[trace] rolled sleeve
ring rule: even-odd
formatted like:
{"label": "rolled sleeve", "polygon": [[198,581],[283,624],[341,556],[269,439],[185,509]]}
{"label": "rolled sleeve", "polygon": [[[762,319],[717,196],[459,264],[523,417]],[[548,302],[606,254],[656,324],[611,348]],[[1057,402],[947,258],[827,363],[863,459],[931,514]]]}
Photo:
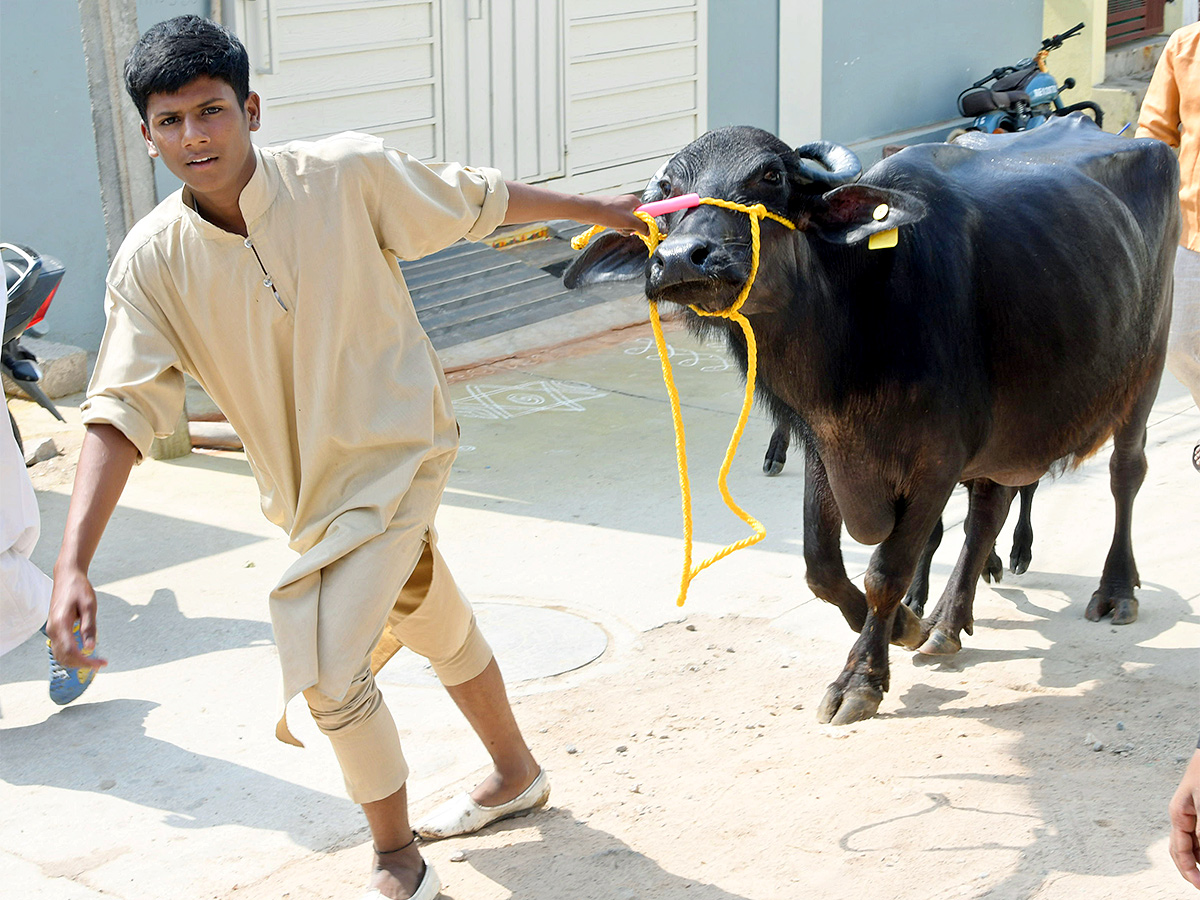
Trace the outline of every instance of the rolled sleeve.
{"label": "rolled sleeve", "polygon": [[402,259],[417,259],[442,249],[463,238],[476,241],[488,236],[503,221],[508,205],[508,191],[501,174],[497,169],[468,167],[455,163],[427,165],[400,151],[385,148],[380,155],[370,154],[375,173],[377,194],[376,224],[381,247]]}
{"label": "rolled sleeve", "polygon": [[141,457],[145,457],[155,436],[168,436],[173,432],[184,404],[185,386],[178,356],[172,344],[145,311],[139,308],[131,298],[110,284],[108,289],[106,326],[96,364],[81,411],[84,425],[110,424],[122,432],[137,448]]}

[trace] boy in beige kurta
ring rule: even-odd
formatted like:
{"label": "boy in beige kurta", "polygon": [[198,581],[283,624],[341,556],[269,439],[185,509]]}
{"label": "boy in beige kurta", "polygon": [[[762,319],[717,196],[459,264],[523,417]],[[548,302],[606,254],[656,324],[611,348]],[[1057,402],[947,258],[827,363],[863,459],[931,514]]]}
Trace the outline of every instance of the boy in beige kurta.
{"label": "boy in beige kurta", "polygon": [[[426,656],[488,749],[497,768],[482,784],[438,810],[419,830],[428,838],[463,833],[545,803],[550,787],[516,727],[492,653],[436,548],[433,519],[455,455],[458,431],[439,361],[417,318],[396,259],[417,259],[463,238],[481,239],[502,223],[559,217],[640,230],[635,198],[580,198],[503,181],[498,171],[457,165],[427,166],[367,135],[349,134],[276,148],[254,148],[248,137],[259,125],[260,103],[249,89],[245,50],[227,30],[187,15],[162,23],[143,35],[126,64],[127,87],[142,115],[146,147],[186,184],[129,231],[107,278],[107,326],[82,414],[87,428],[55,581],[49,630],[63,665],[78,664],[66,635],[80,621],[88,651],[95,647],[95,597],[85,573],[132,464],[145,455],[154,436],[170,434],[183,406],[185,372],[201,384],[242,437],[267,518],[285,530],[298,557],[270,595],[270,611],[282,669],[284,702],[302,691],[319,726],[333,743],[350,795],[367,813],[377,853],[369,897],[432,898],[440,885],[413,845],[404,786],[407,774],[395,726],[373,678],[370,655],[377,644],[376,667],[401,643]],[[279,739],[295,743],[282,717],[276,729]]]}

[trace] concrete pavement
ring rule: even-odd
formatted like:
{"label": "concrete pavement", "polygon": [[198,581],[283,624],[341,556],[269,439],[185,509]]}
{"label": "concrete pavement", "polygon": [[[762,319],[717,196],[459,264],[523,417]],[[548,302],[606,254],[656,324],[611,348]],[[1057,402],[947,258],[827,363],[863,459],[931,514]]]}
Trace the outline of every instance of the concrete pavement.
{"label": "concrete pavement", "polygon": [[[333,754],[299,703],[289,719],[308,749],[301,752],[273,740],[279,674],[264,599],[292,555],[258,510],[254,482],[240,453],[194,453],[183,461],[146,463],[136,469],[92,568],[101,599],[101,651],[111,662],[80,701],[62,710],[48,702],[44,645],[33,639],[0,660],[0,878],[7,896],[67,900],[234,896],[234,888],[274,878],[313,855],[368,841],[360,812],[345,798]],[[643,632],[687,615],[762,617],[789,631],[850,647],[840,614],[811,598],[800,557],[802,476],[798,458],[776,479],[760,475],[771,424],[755,411],[730,478],[732,494],[769,531],[766,541],[715,565],[695,581],[685,610],[676,608],[682,533],[669,412],[649,329],[632,329],[567,354],[547,354],[475,372],[452,385],[463,445],[438,520],[440,544],[464,591],[472,598],[516,697],[566,688],[636,662],[631,650]],[[1019,602],[1013,626],[968,640],[1007,654],[1101,630],[1115,657],[1136,658],[1137,647],[1192,648],[1200,645],[1200,476],[1190,467],[1190,448],[1200,436],[1200,416],[1181,386],[1167,376],[1151,418],[1148,479],[1137,500],[1134,540],[1143,581],[1140,622],[1124,630],[1081,623],[1112,535],[1106,454],[1039,490],[1034,506],[1034,559],[1029,573],[994,590],[980,586],[980,609],[1004,619],[1017,589],[1063,616],[1062,623],[1023,627]],[[714,478],[743,396],[740,380],[721,350],[673,331],[675,376],[685,407],[699,558],[747,531],[721,504]],[[410,801],[419,813],[479,773],[484,754],[420,660],[403,651],[381,676],[411,764]],[[71,486],[51,467],[34,473],[43,517],[43,538],[34,560],[48,572],[57,549]],[[935,560],[933,591],[941,589],[961,545],[965,498],[959,490],[946,512],[947,535]],[[27,441],[56,432],[69,447],[73,439],[36,406],[13,403]],[[863,573],[870,552],[847,539],[843,549],[852,578]],[[62,404],[77,434],[78,411]],[[999,542],[1006,556],[1011,522]]]}

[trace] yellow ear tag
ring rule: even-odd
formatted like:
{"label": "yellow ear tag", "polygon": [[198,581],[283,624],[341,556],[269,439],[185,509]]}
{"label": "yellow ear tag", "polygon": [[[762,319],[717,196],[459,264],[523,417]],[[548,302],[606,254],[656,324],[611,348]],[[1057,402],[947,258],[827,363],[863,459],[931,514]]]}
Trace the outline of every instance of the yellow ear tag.
{"label": "yellow ear tag", "polygon": [[869,250],[889,249],[897,246],[898,242],[898,228],[891,229],[873,234],[869,238],[868,246]]}

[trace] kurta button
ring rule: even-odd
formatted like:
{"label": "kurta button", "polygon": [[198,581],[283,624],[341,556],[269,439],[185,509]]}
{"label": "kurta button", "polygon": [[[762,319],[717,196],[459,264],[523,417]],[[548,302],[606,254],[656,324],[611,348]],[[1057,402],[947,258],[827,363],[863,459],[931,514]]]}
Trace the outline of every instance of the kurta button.
{"label": "kurta button", "polygon": [[248,248],[252,248],[253,244],[252,240],[248,237],[244,238],[244,246]]}

